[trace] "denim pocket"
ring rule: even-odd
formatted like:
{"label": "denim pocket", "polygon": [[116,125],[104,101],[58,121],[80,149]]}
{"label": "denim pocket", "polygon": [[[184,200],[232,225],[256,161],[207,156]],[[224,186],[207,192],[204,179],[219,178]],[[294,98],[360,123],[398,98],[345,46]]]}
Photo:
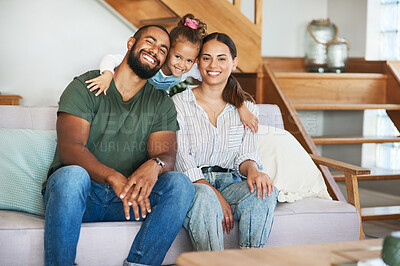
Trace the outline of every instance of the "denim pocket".
{"label": "denim pocket", "polygon": [[228,150],[231,151],[237,151],[239,148],[242,142],[244,134],[244,126],[242,125],[238,125],[240,126],[232,126],[229,128],[228,139]]}

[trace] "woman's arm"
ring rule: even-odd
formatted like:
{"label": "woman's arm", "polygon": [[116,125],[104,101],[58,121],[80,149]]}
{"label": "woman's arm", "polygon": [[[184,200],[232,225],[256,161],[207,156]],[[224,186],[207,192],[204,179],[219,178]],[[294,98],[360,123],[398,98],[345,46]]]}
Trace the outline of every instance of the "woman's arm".
{"label": "woman's arm", "polygon": [[193,183],[198,183],[207,185],[211,187],[216,195],[220,203],[223,213],[223,218],[222,222],[223,232],[225,232],[225,228],[228,235],[234,226],[234,219],[233,214],[231,208],[229,204],[222,194],[215,188],[204,179],[200,179],[196,181]]}
{"label": "woman's arm", "polygon": [[177,150],[175,167],[176,171],[183,173],[188,176],[191,181],[194,182],[200,179],[204,179],[201,169],[197,165],[194,157],[190,151],[191,144],[189,140],[189,131],[187,127],[183,116],[179,109],[180,107],[176,104],[177,112],[177,120],[179,124],[180,129],[177,133]]}
{"label": "woman's arm", "polygon": [[[255,162],[258,167],[259,170],[262,170],[262,166],[258,156],[257,153],[257,148],[258,138],[257,134],[254,134],[248,130],[247,129],[244,133],[243,139],[241,145],[240,145],[238,153],[235,159],[234,167],[236,171],[240,174],[239,167],[244,161],[251,160]],[[247,105],[248,109],[257,117],[258,117],[258,109],[256,105],[252,103],[251,103]]]}
{"label": "woman's arm", "polygon": [[253,161],[251,160],[247,160],[240,165],[240,172],[242,175],[247,177],[247,183],[252,194],[254,191],[254,185],[256,186],[257,196],[257,198],[260,198],[261,193],[264,200],[267,194],[269,197],[272,191],[274,190],[274,185],[272,180],[268,175],[264,173],[259,171],[258,168],[257,164]]}
{"label": "woman's arm", "polygon": [[[245,131],[244,135],[243,140],[239,149],[238,154],[235,160],[235,168],[239,174],[247,178],[247,183],[252,194],[254,191],[254,184],[256,189],[258,199],[262,194],[262,198],[265,199],[265,196],[270,194],[274,189],[273,181],[268,175],[260,171],[262,167],[261,163],[257,154],[257,147],[258,141],[257,134],[254,134],[249,131]],[[258,107],[252,103],[247,105],[248,109],[258,117]]]}

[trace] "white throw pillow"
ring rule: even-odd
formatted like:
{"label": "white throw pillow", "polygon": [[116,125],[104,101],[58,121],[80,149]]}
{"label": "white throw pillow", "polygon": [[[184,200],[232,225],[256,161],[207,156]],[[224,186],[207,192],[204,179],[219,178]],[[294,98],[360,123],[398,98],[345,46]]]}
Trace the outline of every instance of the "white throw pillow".
{"label": "white throw pillow", "polygon": [[263,172],[267,173],[273,180],[275,185],[279,191],[278,202],[293,202],[304,198],[315,197],[327,199],[332,199],[329,195],[322,175],[308,154],[298,141],[288,131],[270,126],[260,125],[258,133],[258,154],[263,165]]}

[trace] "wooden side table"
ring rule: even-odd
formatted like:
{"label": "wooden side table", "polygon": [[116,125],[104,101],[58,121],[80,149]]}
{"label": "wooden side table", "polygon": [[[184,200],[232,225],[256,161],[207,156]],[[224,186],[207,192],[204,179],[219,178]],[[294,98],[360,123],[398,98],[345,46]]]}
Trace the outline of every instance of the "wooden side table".
{"label": "wooden side table", "polygon": [[246,265],[263,266],[267,265],[272,266],[331,266],[333,258],[332,251],[345,250],[355,250],[366,249],[374,247],[382,247],[383,239],[370,239],[366,240],[343,242],[335,242],[320,244],[285,246],[244,249],[230,249],[222,251],[192,252],[183,253],[176,259],[176,264],[180,266],[218,266],[222,265],[239,266]]}
{"label": "wooden side table", "polygon": [[19,105],[19,100],[23,98],[22,97],[18,95],[0,95],[0,105]]}

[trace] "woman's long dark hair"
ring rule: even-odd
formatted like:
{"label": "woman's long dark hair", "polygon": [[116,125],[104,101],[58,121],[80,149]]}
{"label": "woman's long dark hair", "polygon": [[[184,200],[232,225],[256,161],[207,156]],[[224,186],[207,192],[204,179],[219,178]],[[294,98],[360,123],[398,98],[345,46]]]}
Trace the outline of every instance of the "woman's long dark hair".
{"label": "woman's long dark hair", "polygon": [[[239,83],[236,79],[231,73],[222,94],[223,100],[233,105],[238,108],[242,105],[244,101],[248,101],[255,102],[253,98],[250,94],[243,90]],[[224,44],[229,48],[233,60],[237,57],[237,50],[235,45],[232,39],[227,35],[223,33],[214,32],[206,36],[203,40],[203,45],[209,41],[215,39],[220,42]]]}

